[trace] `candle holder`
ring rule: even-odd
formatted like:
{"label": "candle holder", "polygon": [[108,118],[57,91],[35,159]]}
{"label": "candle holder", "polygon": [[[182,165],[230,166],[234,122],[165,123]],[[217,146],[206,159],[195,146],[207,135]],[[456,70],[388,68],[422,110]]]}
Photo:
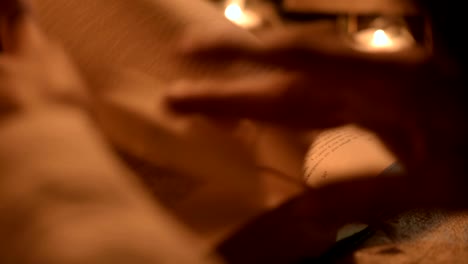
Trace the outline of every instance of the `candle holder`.
{"label": "candle holder", "polygon": [[422,17],[417,16],[411,17],[406,17],[393,15],[389,16],[383,15],[345,15],[343,16],[338,16],[338,28],[352,48],[365,52],[395,52],[411,48],[415,45],[425,46],[428,47],[432,45],[430,29],[427,25],[427,21]]}
{"label": "candle holder", "polygon": [[417,5],[417,1],[399,0],[332,0],[276,0],[281,2],[281,7],[284,12],[288,12],[292,14],[306,14],[325,15],[333,19],[337,18],[339,31],[343,34],[345,40],[355,49],[365,52],[394,52],[410,48],[416,45],[421,45],[432,50],[432,33],[430,24],[424,10]]}

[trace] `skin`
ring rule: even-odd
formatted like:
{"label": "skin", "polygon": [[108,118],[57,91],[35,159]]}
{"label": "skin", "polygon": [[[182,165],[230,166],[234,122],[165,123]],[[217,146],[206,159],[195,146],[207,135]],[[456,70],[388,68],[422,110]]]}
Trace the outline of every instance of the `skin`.
{"label": "skin", "polygon": [[[466,98],[460,95],[464,85],[460,66],[440,45],[433,53],[419,47],[395,53],[365,53],[354,50],[342,40],[331,24],[315,24],[306,27],[290,28],[286,31],[274,30],[258,35],[263,45],[240,45],[218,40],[208,41],[187,35],[183,48],[188,56],[208,58],[227,58],[242,61],[254,61],[279,71],[266,75],[253,74],[225,81],[213,79],[180,81],[167,94],[167,105],[176,112],[185,114],[198,113],[222,120],[236,120],[246,118],[295,128],[301,131],[326,128],[350,123],[354,123],[376,132],[405,167],[407,176],[391,178],[360,178],[356,180],[338,182],[316,189],[311,189],[302,195],[293,199],[276,210],[253,221],[220,247],[220,251],[235,263],[252,263],[264,261],[288,262],[298,255],[314,256],[328,246],[320,241],[326,241],[326,231],[350,221],[358,220],[370,223],[379,220],[375,210],[382,208],[389,214],[412,208],[425,208],[440,207],[456,209],[466,209],[466,156],[463,149],[466,145],[466,119],[463,103]],[[284,252],[279,258],[266,252]],[[307,232],[314,234],[313,238],[305,236]],[[287,252],[281,251],[286,248],[294,248]]]}
{"label": "skin", "polygon": [[[464,123],[463,105],[460,101],[458,92],[462,84],[458,69],[451,63],[446,63],[451,58],[443,58],[437,53],[431,53],[419,47],[395,53],[365,53],[354,50],[343,42],[330,24],[314,24],[285,32],[279,31],[268,32],[260,36],[263,46],[235,45],[220,41],[206,42],[188,35],[184,49],[189,56],[201,56],[208,58],[228,57],[234,60],[251,60],[282,70],[275,73],[262,75],[254,74],[229,80],[218,80],[182,81],[167,92],[167,103],[175,111],[181,113],[201,113],[218,119],[239,119],[244,118],[284,125],[302,130],[321,129],[349,123],[355,123],[378,133],[385,143],[402,161],[415,184],[420,185],[424,182],[430,182],[427,193],[440,189],[438,184],[441,171],[448,182],[446,196],[450,196],[451,183],[458,182],[458,175],[463,169],[464,156],[460,155],[458,148],[465,142],[466,127]],[[319,37],[304,41],[302,37],[306,32],[310,35]],[[442,106],[435,109],[434,104]],[[433,164],[437,160],[441,165]],[[439,87],[444,87],[443,93]]]}
{"label": "skin", "polygon": [[[183,31],[176,39],[180,46],[175,50],[189,59],[217,60],[221,59],[260,63],[277,71],[234,78],[230,80],[190,80],[175,85],[166,93],[166,103],[174,111],[181,114],[201,113],[217,119],[234,120],[245,118],[278,124],[302,130],[321,129],[352,122],[376,131],[407,168],[409,177],[390,179],[373,178],[337,183],[317,189],[311,189],[275,210],[258,218],[219,247],[219,253],[227,259],[243,263],[267,261],[272,250],[284,252],[284,262],[302,254],[318,255],[331,244],[330,235],[323,228],[334,230],[343,223],[352,220],[374,221],[373,209],[381,206],[393,211],[422,206],[442,206],[450,208],[466,208],[463,192],[465,180],[464,156],[460,154],[459,147],[464,145],[466,130],[457,91],[461,84],[456,72],[439,56],[419,49],[395,54],[364,54],[338,44],[337,35],[330,33],[329,25],[321,24],[282,32],[273,32],[259,36],[260,41],[236,42],[221,37],[203,38],[194,30]],[[88,93],[82,79],[65,53],[41,33],[24,27],[13,26],[24,7],[13,1],[1,2],[8,8],[2,8],[3,15],[1,45],[5,52],[2,56],[2,69],[8,69],[2,80],[12,80],[13,85],[3,86],[1,101],[7,110],[16,109],[29,111],[56,104],[84,108],[87,103]],[[71,45],[71,53],[79,62],[77,66],[89,75],[99,66],[108,67],[121,66],[129,61],[114,60],[112,54],[86,53],[86,49]],[[160,73],[152,68],[151,56],[145,56],[140,64],[132,60],[138,69],[155,76]],[[141,43],[143,34],[132,35],[121,43]],[[66,29],[54,32],[65,42],[72,40]],[[316,34],[322,36],[305,43],[300,41],[305,31],[312,36]],[[314,234],[313,238],[296,239],[305,229]],[[25,72],[32,73],[26,84],[20,83]],[[151,9],[137,9],[137,13],[149,15]],[[129,58],[140,58],[130,51],[125,50]],[[59,14],[48,21],[63,21]],[[42,1],[42,8],[55,2]],[[438,89],[442,84],[448,84],[449,89]],[[57,77],[58,68],[66,74]],[[85,35],[89,40],[99,36]],[[148,54],[157,55],[156,49]],[[19,86],[28,88],[22,92]],[[441,107],[433,108],[435,102]],[[321,112],[315,116],[308,113]],[[260,248],[254,245],[266,245]]]}
{"label": "skin", "polygon": [[89,113],[89,92],[81,74],[70,57],[57,42],[50,40],[25,6],[15,1],[2,1],[1,13],[0,94],[1,113],[0,138],[0,165],[2,172],[0,188],[1,233],[4,238],[0,243],[0,262],[5,263],[213,263],[220,263],[213,257],[208,255],[203,244],[161,205],[155,202],[130,172],[115,155],[104,139]]}

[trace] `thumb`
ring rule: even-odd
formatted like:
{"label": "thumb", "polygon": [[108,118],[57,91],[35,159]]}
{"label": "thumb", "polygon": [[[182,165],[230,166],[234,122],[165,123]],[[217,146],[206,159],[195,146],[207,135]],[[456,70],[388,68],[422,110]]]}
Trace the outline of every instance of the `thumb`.
{"label": "thumb", "polygon": [[264,74],[260,76],[256,75],[228,81],[224,80],[212,80],[180,83],[166,92],[165,101],[170,109],[180,114],[195,113],[202,114],[213,118],[226,119],[248,119],[303,129],[334,126],[338,123],[342,124],[342,119],[337,116],[341,111],[341,104],[337,104],[327,90],[314,88],[309,86],[302,75],[281,73]]}
{"label": "thumb", "polygon": [[274,109],[273,105],[277,104],[281,98],[281,93],[289,84],[283,76],[273,74],[264,76],[249,76],[244,78],[227,81],[223,80],[216,80],[186,81],[179,82],[166,92],[165,97],[166,101],[171,109],[181,113],[196,112],[214,116],[212,115],[234,118],[240,118],[244,115],[257,115],[269,113]]}

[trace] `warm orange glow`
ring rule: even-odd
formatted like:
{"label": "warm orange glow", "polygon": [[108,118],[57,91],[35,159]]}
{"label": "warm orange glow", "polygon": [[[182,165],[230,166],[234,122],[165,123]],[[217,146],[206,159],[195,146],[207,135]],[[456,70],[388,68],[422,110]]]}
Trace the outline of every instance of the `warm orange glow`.
{"label": "warm orange glow", "polygon": [[368,52],[393,52],[407,48],[414,44],[414,40],[410,33],[405,29],[400,29],[400,33],[394,28],[391,30],[385,30],[377,28],[369,28],[357,32],[353,34],[354,46],[357,49]]}
{"label": "warm orange glow", "polygon": [[250,10],[245,10],[243,7],[243,1],[230,1],[226,8],[224,13],[226,18],[238,25],[245,28],[252,28],[257,26],[261,24],[261,18],[255,13]]}
{"label": "warm orange glow", "polygon": [[235,3],[228,5],[225,10],[225,17],[234,22],[241,20],[244,15],[244,13],[242,9],[239,4]]}
{"label": "warm orange glow", "polygon": [[388,36],[384,30],[380,29],[377,29],[373,34],[372,40],[370,43],[371,46],[380,48],[385,47],[390,47],[394,44],[393,43],[392,39]]}

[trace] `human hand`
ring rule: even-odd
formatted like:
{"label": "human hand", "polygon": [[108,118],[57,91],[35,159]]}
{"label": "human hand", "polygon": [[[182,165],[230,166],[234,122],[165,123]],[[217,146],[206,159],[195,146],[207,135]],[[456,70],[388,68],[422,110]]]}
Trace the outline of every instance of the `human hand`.
{"label": "human hand", "polygon": [[[255,74],[232,80],[209,80],[181,83],[169,91],[168,101],[171,108],[181,113],[196,112],[219,118],[249,118],[303,129],[324,128],[354,122],[381,133],[389,128],[399,127],[407,121],[412,122],[418,118],[414,108],[420,99],[420,89],[431,81],[427,75],[433,70],[429,56],[423,49],[416,49],[394,53],[367,54],[353,50],[336,33],[332,24],[323,23],[293,30],[289,32],[272,32],[259,37],[265,41],[263,46],[243,46],[217,40],[211,41],[190,39],[183,44],[183,50],[192,56],[198,56],[208,59],[228,58],[236,60],[246,60],[278,70],[260,75]],[[304,41],[304,35],[318,36]]]}
{"label": "human hand", "polygon": [[29,7],[24,1],[4,0],[0,3],[1,8],[0,17],[0,106],[3,111],[21,111],[44,106],[50,104],[85,105],[88,100],[82,79],[69,56],[64,51],[61,46],[46,36],[34,19]]}
{"label": "human hand", "polygon": [[[457,96],[460,83],[453,71],[447,71],[434,55],[423,49],[416,48],[396,53],[376,53],[372,54],[355,51],[339,38],[332,25],[316,24],[309,27],[287,32],[273,32],[261,35],[264,45],[248,45],[232,44],[221,39],[212,40],[188,38],[182,48],[187,55],[207,59],[223,59],[253,62],[276,70],[261,75],[254,74],[231,80],[215,80],[187,81],[177,84],[167,95],[167,104],[178,113],[200,113],[220,119],[234,119],[247,118],[302,129],[319,129],[350,123],[356,123],[377,132],[390,149],[396,154],[405,167],[409,177],[366,177],[334,183],[315,189],[311,189],[278,208],[252,221],[220,247],[221,254],[235,263],[278,261],[277,255],[272,256],[271,252],[281,252],[286,262],[301,254],[320,255],[334,240],[327,240],[328,230],[333,230],[348,222],[357,221],[372,222],[376,217],[376,211],[383,210],[390,213],[410,208],[427,206],[466,207],[464,196],[464,158],[457,149],[466,141],[463,136],[466,132],[462,111],[462,100]],[[317,36],[307,41],[304,36]],[[253,245],[263,245],[261,249]]]}
{"label": "human hand", "polygon": [[[416,47],[395,53],[365,53],[353,49],[342,40],[332,24],[319,23],[285,32],[270,32],[259,36],[264,45],[248,45],[232,44],[221,39],[210,40],[189,38],[181,45],[185,55],[208,59],[224,59],[253,62],[274,70],[268,73],[254,74],[231,80],[215,80],[187,81],[177,84],[167,95],[167,103],[175,111],[181,113],[201,113],[215,118],[228,119],[247,118],[302,129],[320,129],[350,123],[355,123],[377,132],[384,142],[397,156],[410,176],[411,183],[401,181],[405,186],[411,184],[410,192],[402,193],[399,200],[412,199],[416,194],[426,198],[432,193],[439,193],[438,201],[425,199],[426,205],[432,203],[451,203],[458,199],[461,192],[455,191],[463,161],[457,150],[466,130],[461,112],[461,102],[457,95],[460,84],[453,71],[447,71],[435,56],[424,49]],[[381,188],[389,184],[381,184],[376,180],[365,185]],[[351,202],[354,190],[346,188]],[[303,36],[312,36],[308,40]]]}

